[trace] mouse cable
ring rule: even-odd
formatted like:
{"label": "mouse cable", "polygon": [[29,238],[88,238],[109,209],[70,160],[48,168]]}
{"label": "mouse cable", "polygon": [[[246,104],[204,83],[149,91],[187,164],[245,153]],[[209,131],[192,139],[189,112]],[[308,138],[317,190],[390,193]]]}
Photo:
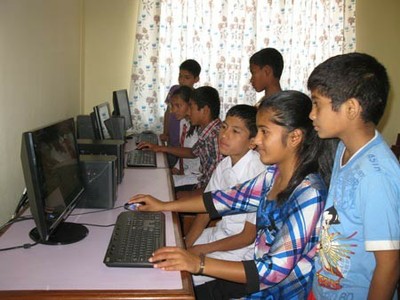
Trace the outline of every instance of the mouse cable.
{"label": "mouse cable", "polygon": [[36,243],[26,243],[22,245],[16,246],[5,248],[0,248],[0,252],[2,252],[12,250],[23,248],[24,249],[29,249],[38,244],[38,242],[34,242]]}
{"label": "mouse cable", "polygon": [[82,215],[98,213],[102,212],[109,211],[121,208],[123,208],[123,205],[115,207],[112,208],[102,209],[101,209],[93,211],[87,212],[77,213],[73,213],[69,215],[71,216],[78,216]]}
{"label": "mouse cable", "polygon": [[114,224],[110,224],[106,225],[98,224],[82,223],[76,223],[74,224],[78,224],[91,227],[102,227],[104,228],[111,227],[115,226],[115,222]]}

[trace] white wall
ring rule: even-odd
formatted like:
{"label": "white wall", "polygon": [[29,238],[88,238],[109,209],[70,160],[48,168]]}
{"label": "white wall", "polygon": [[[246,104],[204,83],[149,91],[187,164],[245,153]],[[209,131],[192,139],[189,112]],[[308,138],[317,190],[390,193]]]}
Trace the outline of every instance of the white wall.
{"label": "white wall", "polygon": [[400,27],[400,18],[397,16],[400,11],[400,1],[396,0],[382,0],[378,1],[372,0],[362,0],[357,1],[356,14],[357,19],[356,23],[357,45],[357,51],[367,53],[373,55],[386,67],[391,83],[391,88],[388,101],[388,105],[379,127],[388,144],[391,145],[395,143],[398,133],[400,133],[400,124],[399,120],[400,112],[400,70],[399,66],[400,56],[400,41],[399,37]]}
{"label": "white wall", "polygon": [[85,115],[92,111],[93,106],[108,101],[112,108],[112,91],[120,89],[129,89],[132,65],[137,11],[140,1],[136,0],[84,0],[84,110]]}
{"label": "white wall", "polygon": [[80,112],[81,60],[81,38],[82,0],[0,0],[0,206],[0,225],[8,220],[15,208],[25,185],[20,162],[20,145],[22,132],[60,120],[75,116]]}

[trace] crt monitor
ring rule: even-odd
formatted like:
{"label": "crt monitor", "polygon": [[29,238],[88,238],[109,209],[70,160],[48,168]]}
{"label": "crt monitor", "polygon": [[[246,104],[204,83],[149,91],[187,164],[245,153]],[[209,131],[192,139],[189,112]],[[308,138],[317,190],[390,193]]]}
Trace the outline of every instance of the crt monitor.
{"label": "crt monitor", "polygon": [[114,110],[113,114],[117,116],[121,116],[124,117],[125,121],[125,131],[131,130],[133,126],[132,121],[131,113],[127,91],[126,89],[122,89],[122,90],[113,91],[113,104]]}
{"label": "crt monitor", "polygon": [[45,244],[69,244],[83,239],[88,233],[87,228],[80,224],[70,223],[64,221],[75,207],[84,190],[75,135],[74,120],[71,118],[51,125],[22,133],[21,160],[30,208],[36,227],[30,231],[30,237],[35,241]]}
{"label": "crt monitor", "polygon": [[94,106],[93,111],[94,116],[93,120],[93,124],[96,132],[96,136],[101,140],[105,139],[109,139],[112,137],[111,136],[104,122],[109,119],[111,115],[110,112],[109,104],[110,103],[107,102]]}

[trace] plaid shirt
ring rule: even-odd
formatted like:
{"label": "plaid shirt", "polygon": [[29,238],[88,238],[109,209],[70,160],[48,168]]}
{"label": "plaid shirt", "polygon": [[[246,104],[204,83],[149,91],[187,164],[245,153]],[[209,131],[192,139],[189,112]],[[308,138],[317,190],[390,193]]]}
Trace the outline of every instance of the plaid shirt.
{"label": "plaid shirt", "polygon": [[197,188],[205,188],[210,180],[211,176],[217,165],[223,158],[219,151],[218,141],[218,137],[220,129],[222,124],[221,120],[217,118],[207,125],[199,135],[198,141],[193,145],[192,149],[192,153],[200,159],[200,166],[199,170],[201,174],[198,179],[199,181]]}
{"label": "plaid shirt", "polygon": [[326,189],[321,178],[315,174],[310,174],[297,186],[288,199],[279,207],[275,201],[268,201],[267,196],[276,174],[276,166],[268,166],[265,172],[253,179],[228,190],[204,193],[204,202],[212,218],[228,214],[246,211],[257,211],[257,233],[255,244],[254,260],[243,262],[247,278],[246,289],[249,293],[248,299],[306,299],[311,289],[314,271],[313,260],[316,250],[319,228],[319,222],[326,198]]}

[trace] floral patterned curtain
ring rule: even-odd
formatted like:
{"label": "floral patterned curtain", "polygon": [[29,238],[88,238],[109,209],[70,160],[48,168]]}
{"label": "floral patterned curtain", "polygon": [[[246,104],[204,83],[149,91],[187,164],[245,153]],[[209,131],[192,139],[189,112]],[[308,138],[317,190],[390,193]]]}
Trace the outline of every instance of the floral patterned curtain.
{"label": "floral patterned curtain", "polygon": [[196,59],[202,67],[198,86],[211,85],[219,91],[222,103],[221,119],[230,107],[238,103],[254,104],[262,95],[255,92],[250,84],[249,59],[252,54],[265,47],[274,47],[282,53],[285,65],[281,80],[282,89],[295,89],[306,92],[306,80],[314,67],[332,55],[355,51],[355,10],[356,0],[204,0],[141,0],[137,23],[130,92],[129,91],[133,122],[138,131],[146,129],[161,132],[165,107],[164,101],[171,85],[177,84],[180,63],[187,59]]}

